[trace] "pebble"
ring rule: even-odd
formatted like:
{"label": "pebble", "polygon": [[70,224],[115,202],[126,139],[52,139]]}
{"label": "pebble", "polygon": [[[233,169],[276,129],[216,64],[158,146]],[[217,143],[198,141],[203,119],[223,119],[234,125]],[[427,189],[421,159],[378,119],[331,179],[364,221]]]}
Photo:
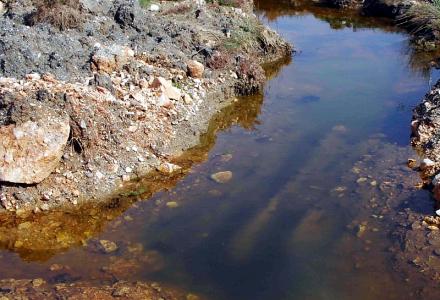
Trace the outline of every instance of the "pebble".
{"label": "pebble", "polygon": [[358,184],[363,183],[367,181],[367,178],[363,177],[360,178],[356,180],[358,181],[356,181]]}
{"label": "pebble", "polygon": [[219,183],[223,184],[228,182],[232,179],[233,175],[234,174],[230,171],[221,171],[223,172],[218,172],[211,175],[211,179],[218,183]]}
{"label": "pebble", "polygon": [[100,180],[105,176],[99,171],[98,170],[95,174],[96,178],[99,180]]}
{"label": "pebble", "polygon": [[32,280],[32,286],[35,287],[39,287],[46,283],[43,279],[39,278]]}
{"label": "pebble", "polygon": [[423,159],[420,165],[421,170],[423,170],[430,167],[434,166],[436,164],[433,161],[427,158]]}
{"label": "pebble", "polygon": [[149,11],[156,12],[158,12],[160,10],[160,6],[156,4],[151,4],[149,8]]}
{"label": "pebble", "polygon": [[101,250],[105,253],[110,253],[114,252],[118,250],[118,248],[117,244],[111,241],[107,240],[100,240],[99,243],[101,247]]}
{"label": "pebble", "polygon": [[173,201],[169,202],[167,202],[166,205],[168,208],[177,208],[179,205],[177,202]]}
{"label": "pebble", "polygon": [[361,238],[364,234],[366,230],[367,227],[365,226],[367,225],[359,224],[357,230],[357,234],[355,235],[359,238]]}
{"label": "pebble", "polygon": [[411,168],[411,169],[416,167],[416,163],[417,163],[415,159],[408,159],[407,164],[408,167]]}
{"label": "pebble", "polygon": [[128,173],[132,173],[132,171],[133,171],[131,167],[126,167],[125,172]]}

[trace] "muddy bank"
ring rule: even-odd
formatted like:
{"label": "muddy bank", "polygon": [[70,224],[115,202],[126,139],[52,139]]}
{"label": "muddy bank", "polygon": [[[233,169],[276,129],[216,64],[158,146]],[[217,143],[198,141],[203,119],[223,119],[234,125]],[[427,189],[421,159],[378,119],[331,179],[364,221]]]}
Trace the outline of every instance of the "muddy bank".
{"label": "muddy bank", "polygon": [[38,1],[6,1],[1,17],[0,86],[0,156],[1,202],[3,209],[11,211],[45,211],[57,206],[76,205],[87,200],[107,198],[126,183],[156,169],[165,174],[179,172],[181,167],[170,163],[171,158],[198,144],[212,116],[236,96],[259,92],[266,78],[261,63],[273,61],[291,53],[292,48],[275,33],[263,26],[252,12],[252,3],[242,1],[228,5],[191,1],[163,3],[159,6],[140,7],[137,1],[81,1],[75,4],[62,4],[78,22],[59,21],[51,12],[60,7],[46,7]]}

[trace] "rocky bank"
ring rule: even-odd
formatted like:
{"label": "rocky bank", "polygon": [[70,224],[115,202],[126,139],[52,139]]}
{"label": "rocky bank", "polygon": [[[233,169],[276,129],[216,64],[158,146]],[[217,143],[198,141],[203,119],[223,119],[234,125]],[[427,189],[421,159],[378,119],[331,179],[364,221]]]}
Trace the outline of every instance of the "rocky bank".
{"label": "rocky bank", "polygon": [[179,172],[180,166],[170,163],[171,159],[198,144],[212,116],[237,96],[260,92],[266,76],[260,64],[274,61],[292,53],[292,47],[274,32],[262,25],[253,13],[250,1],[209,2],[188,0],[179,2],[163,2],[142,7],[137,1],[126,0],[112,1],[95,1],[91,0],[55,2],[48,4],[44,1],[17,0],[1,2],[0,31],[0,195],[2,209],[15,212],[48,210],[58,206],[74,206],[80,203],[107,199],[127,183],[154,170],[167,174]]}

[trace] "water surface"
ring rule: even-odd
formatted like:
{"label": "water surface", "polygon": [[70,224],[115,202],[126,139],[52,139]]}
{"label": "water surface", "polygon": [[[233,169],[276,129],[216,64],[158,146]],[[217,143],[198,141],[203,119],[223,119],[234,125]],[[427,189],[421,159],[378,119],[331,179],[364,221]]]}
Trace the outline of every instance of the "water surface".
{"label": "water surface", "polygon": [[[439,75],[426,67],[426,58],[410,51],[407,34],[396,32],[388,22],[358,16],[351,12],[338,11],[281,1],[277,4],[261,0],[257,2],[261,18],[295,45],[298,52],[292,60],[283,61],[267,84],[263,95],[243,99],[217,117],[203,147],[193,151],[195,163],[186,177],[180,178],[148,200],[123,208],[120,212],[82,238],[108,239],[118,243],[120,250],[110,255],[103,255],[79,244],[44,257],[23,252],[18,254],[5,250],[0,255],[1,277],[27,278],[31,276],[41,276],[53,282],[80,280],[110,281],[115,279],[134,280],[155,280],[186,289],[208,299],[229,300],[240,299],[411,299],[412,286],[404,283],[404,278],[393,270],[393,256],[387,249],[392,245],[388,233],[394,225],[372,221],[375,227],[367,226],[368,238],[358,231],[375,207],[371,201],[379,191],[382,178],[389,170],[372,171],[363,184],[355,166],[367,159],[377,168],[380,160],[394,159],[396,168],[386,167],[405,175],[403,164],[408,155],[413,155],[408,145],[411,110],[429,88],[429,83]],[[210,179],[211,173],[230,170],[234,175],[228,183],[220,184]],[[46,270],[54,263],[69,266],[69,272],[55,276]],[[422,190],[408,195],[429,204],[429,195]],[[375,209],[385,214],[389,206],[385,195]],[[110,265],[117,269],[113,274]]]}

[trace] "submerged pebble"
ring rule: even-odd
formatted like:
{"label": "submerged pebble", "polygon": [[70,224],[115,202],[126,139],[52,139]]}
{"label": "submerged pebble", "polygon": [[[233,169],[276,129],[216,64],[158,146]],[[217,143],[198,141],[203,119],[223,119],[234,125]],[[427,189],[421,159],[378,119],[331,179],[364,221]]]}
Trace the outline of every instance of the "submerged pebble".
{"label": "submerged pebble", "polygon": [[221,172],[218,172],[211,175],[211,179],[218,183],[222,183],[221,184],[229,182],[232,178],[233,177],[233,173],[230,171],[225,171]]}
{"label": "submerged pebble", "polygon": [[101,251],[108,254],[114,252],[118,250],[118,247],[116,243],[108,240],[100,240],[99,243]]}
{"label": "submerged pebble", "polygon": [[167,202],[166,205],[168,208],[177,208],[179,205],[177,202],[173,201],[169,202]]}

